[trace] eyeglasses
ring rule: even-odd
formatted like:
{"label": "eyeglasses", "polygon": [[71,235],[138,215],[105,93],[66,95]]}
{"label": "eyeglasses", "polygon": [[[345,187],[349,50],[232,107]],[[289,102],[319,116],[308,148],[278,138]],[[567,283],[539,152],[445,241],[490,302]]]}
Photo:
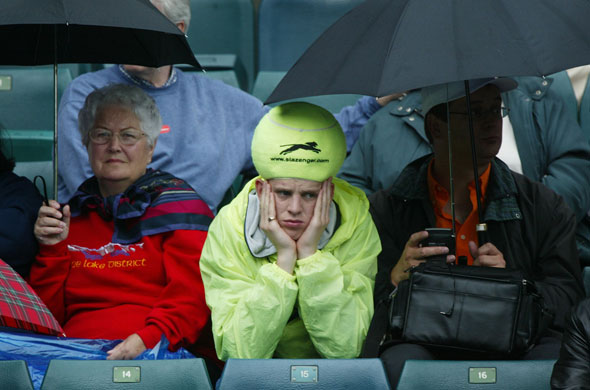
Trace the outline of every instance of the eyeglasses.
{"label": "eyeglasses", "polygon": [[89,136],[91,141],[95,144],[99,145],[103,145],[111,142],[114,134],[118,137],[119,141],[122,145],[129,146],[135,145],[142,137],[146,136],[145,132],[135,129],[130,129],[124,130],[120,132],[114,133],[110,130],[95,128],[90,131]]}
{"label": "eyeglasses", "polygon": [[[498,119],[504,118],[510,113],[510,109],[502,106],[502,107],[490,110],[484,109],[478,109],[476,108],[471,110],[473,120],[480,120],[485,118]],[[450,114],[462,115],[466,116],[469,114],[466,112],[450,112]]]}

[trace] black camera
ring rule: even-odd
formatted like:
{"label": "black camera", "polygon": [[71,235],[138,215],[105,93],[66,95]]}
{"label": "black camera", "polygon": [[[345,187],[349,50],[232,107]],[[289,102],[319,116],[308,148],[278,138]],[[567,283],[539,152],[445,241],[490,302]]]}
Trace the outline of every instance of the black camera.
{"label": "black camera", "polygon": [[429,234],[427,238],[420,242],[420,247],[436,247],[440,246],[449,248],[449,252],[446,254],[430,256],[425,259],[428,261],[436,261],[446,263],[446,259],[449,254],[455,254],[455,237],[452,233],[452,230],[447,228],[426,228],[425,230]]}

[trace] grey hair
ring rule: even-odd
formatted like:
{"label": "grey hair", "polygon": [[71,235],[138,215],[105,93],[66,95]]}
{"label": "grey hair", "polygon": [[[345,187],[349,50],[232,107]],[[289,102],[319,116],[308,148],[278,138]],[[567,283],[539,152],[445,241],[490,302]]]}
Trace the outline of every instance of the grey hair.
{"label": "grey hair", "polygon": [[187,32],[190,24],[191,15],[190,0],[150,0],[155,6],[159,6],[165,16],[175,24],[182,22],[186,25],[185,33]]}
{"label": "grey hair", "polygon": [[149,147],[153,146],[161,130],[162,124],[162,119],[154,99],[140,88],[134,85],[124,84],[112,84],[96,90],[89,94],[86,99],[83,107],[80,111],[78,117],[78,126],[84,145],[88,146],[89,142],[89,133],[93,126],[95,121],[97,112],[106,106],[112,105],[129,108],[137,117],[140,123],[141,129],[147,136]]}

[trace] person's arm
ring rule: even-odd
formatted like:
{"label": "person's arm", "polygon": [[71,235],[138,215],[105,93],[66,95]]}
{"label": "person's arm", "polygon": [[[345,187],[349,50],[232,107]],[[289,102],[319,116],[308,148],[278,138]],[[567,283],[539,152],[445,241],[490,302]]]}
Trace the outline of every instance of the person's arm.
{"label": "person's arm", "polygon": [[378,101],[373,97],[363,96],[353,105],[344,107],[339,113],[334,115],[340,124],[346,137],[347,147],[347,153],[350,152],[357,140],[362,129],[373,114],[379,110],[382,107]]}
{"label": "person's arm", "polygon": [[[536,107],[542,117],[541,128],[543,136],[543,145],[545,149],[545,156],[543,156],[546,166],[541,182],[562,196],[568,205],[575,212],[578,222],[582,219],[590,209],[590,150],[590,143],[579,126],[568,114],[563,104],[559,101],[552,100],[543,102],[543,106]],[[538,105],[542,102],[534,102]]]}
{"label": "person's arm", "polygon": [[374,298],[374,302],[376,310],[380,304],[387,301],[389,295],[393,292],[395,287],[391,280],[391,276],[393,269],[404,250],[403,237],[393,236],[390,231],[392,210],[391,210],[389,200],[383,191],[379,191],[369,197],[370,203],[370,213],[380,237],[382,246],[382,250],[378,257],[377,263],[378,267],[377,273],[375,279]]}
{"label": "person's arm", "polygon": [[380,240],[368,210],[368,203],[365,212],[359,212],[360,217],[357,226],[346,241],[336,248],[330,248],[330,242],[323,250],[318,250],[311,256],[297,261],[295,272],[299,286],[299,313],[315,347],[323,358],[354,358],[359,356],[373,313],[373,296],[374,278],[377,271],[377,256],[381,250]]}
{"label": "person's arm", "polygon": [[244,122],[244,131],[240,132],[243,138],[243,155],[247,157],[240,173],[245,177],[244,182],[246,182],[258,175],[253,163],[251,155],[251,147],[254,131],[259,122],[262,118],[271,108],[270,106],[263,106],[261,102],[259,107],[255,103],[250,111],[250,116]]}
{"label": "person's arm", "polygon": [[338,174],[339,177],[345,180],[349,183],[363,190],[367,196],[378,190],[373,187],[373,173],[372,138],[377,122],[373,121],[369,121],[364,127],[357,141],[352,148],[351,152],[344,162]]}
{"label": "person's arm", "polygon": [[211,309],[213,334],[218,357],[223,360],[230,358],[271,358],[282,335],[284,329],[291,315],[298,292],[298,287],[294,276],[280,269],[275,263],[271,263],[264,259],[256,259],[251,256],[243,237],[243,221],[237,224],[230,219],[237,218],[227,207],[221,211],[211,224],[208,237],[204,247],[201,262],[201,270],[205,288],[207,303]]}
{"label": "person's arm", "polygon": [[65,242],[61,242],[55,245],[40,245],[38,254],[33,264],[27,281],[40,298],[47,306],[58,322],[63,326],[66,319],[64,294],[65,290],[65,283],[70,270],[71,258]]}
{"label": "person's arm", "polygon": [[73,97],[76,93],[71,91],[71,85],[66,91],[61,99],[58,117],[58,173],[59,187],[58,200],[62,203],[66,203],[76,191],[80,184],[93,175],[89,162],[87,150],[83,144],[78,128],[78,113],[83,105],[84,101]]}
{"label": "person's arm", "polygon": [[389,188],[397,179],[405,166],[415,160],[432,152],[430,145],[424,133],[423,119],[419,111],[420,103],[419,91],[411,93],[403,99],[393,101],[381,110],[373,115],[363,128],[349,155],[340,170],[338,177],[343,179],[363,190],[368,196],[382,189]]}
{"label": "person's arm", "polygon": [[23,178],[18,178],[11,173],[5,173],[11,176],[8,180],[2,181],[2,186],[0,200],[0,241],[0,258],[23,276],[27,276],[38,249],[38,245],[33,233],[33,228],[42,200],[41,196],[31,182]]}
{"label": "person's arm", "polygon": [[563,200],[547,189],[539,186],[543,190],[535,195],[539,199],[535,213],[537,217],[542,215],[542,221],[536,221],[537,229],[536,240],[538,241],[535,253],[536,257],[536,263],[533,269],[533,279],[549,309],[556,313],[553,322],[553,328],[563,329],[568,312],[584,295],[582,285],[580,267],[578,259],[575,238],[576,221],[573,213]]}
{"label": "person's arm", "polygon": [[569,319],[564,332],[559,358],[554,367],[551,378],[551,385],[552,389],[561,389],[566,390],[581,389],[590,384],[590,318],[589,314],[590,306],[590,300],[586,300],[581,302],[573,312]]}
{"label": "person's arm", "polygon": [[207,231],[191,230],[176,230],[165,234],[165,238],[162,245],[163,260],[167,283],[161,294],[154,302],[154,306],[146,318],[146,327],[137,332],[148,348],[152,347],[160,340],[162,332],[169,339],[171,350],[176,350],[182,345],[188,345],[196,342],[209,317],[209,310],[206,304],[203,284],[199,267],[199,262],[203,245],[207,236]]}
{"label": "person's arm", "polygon": [[62,213],[59,210],[60,206],[55,200],[49,200],[50,205],[44,205],[40,207],[34,230],[35,236],[40,245],[39,253],[32,267],[28,281],[31,286],[48,307],[59,323],[63,325],[66,319],[64,293],[66,281],[70,270],[71,258],[65,241],[69,233],[71,215],[69,205],[64,206]]}

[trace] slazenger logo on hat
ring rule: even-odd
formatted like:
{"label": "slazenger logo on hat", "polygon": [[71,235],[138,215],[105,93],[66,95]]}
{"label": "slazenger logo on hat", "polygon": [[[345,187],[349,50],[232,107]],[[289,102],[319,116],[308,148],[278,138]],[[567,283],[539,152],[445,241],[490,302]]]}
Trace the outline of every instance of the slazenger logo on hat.
{"label": "slazenger logo on hat", "polygon": [[285,155],[293,152],[300,149],[312,151],[316,153],[322,152],[321,151],[321,149],[315,147],[319,145],[315,142],[307,142],[304,144],[290,144],[280,145],[280,147],[287,147],[288,145],[288,148],[280,152],[280,155]]}

